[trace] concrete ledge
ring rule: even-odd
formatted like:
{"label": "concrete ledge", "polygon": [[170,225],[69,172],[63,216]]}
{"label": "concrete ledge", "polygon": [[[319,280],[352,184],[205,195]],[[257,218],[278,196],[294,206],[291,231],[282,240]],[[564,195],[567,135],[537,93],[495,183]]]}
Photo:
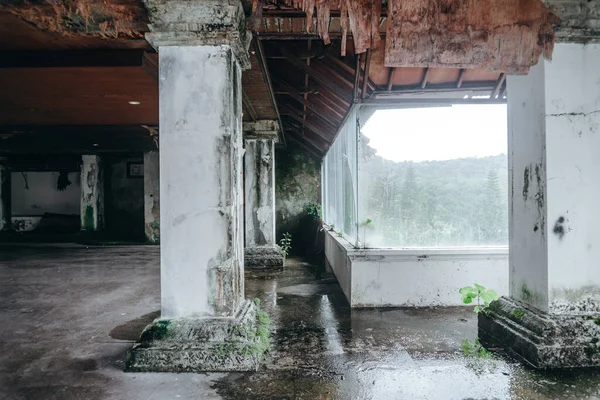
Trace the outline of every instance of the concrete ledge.
{"label": "concrete ledge", "polygon": [[478,328],[480,341],[487,347],[503,347],[508,351],[532,366],[541,369],[585,367],[593,367],[600,366],[600,316],[585,315],[568,316],[563,314],[559,315],[545,313],[516,300],[503,297],[498,301],[491,304],[489,314],[479,314]]}
{"label": "concrete ledge", "polygon": [[251,247],[245,248],[244,255],[244,264],[245,268],[249,269],[272,270],[279,270],[283,269],[284,263],[283,255],[279,246],[258,246],[256,247]]}
{"label": "concrete ledge", "polygon": [[462,306],[461,297],[458,292],[461,287],[478,283],[495,290],[501,295],[508,294],[508,250],[504,248],[459,248],[437,249],[356,249],[346,239],[326,230],[325,239],[325,250],[326,258],[351,306],[356,308],[363,307],[418,307],[441,306]]}
{"label": "concrete ledge", "polygon": [[266,329],[257,318],[256,308],[252,302],[246,301],[234,318],[158,320],[145,328],[140,339],[127,354],[125,372],[217,372],[240,371],[256,371],[267,348],[258,330]]}

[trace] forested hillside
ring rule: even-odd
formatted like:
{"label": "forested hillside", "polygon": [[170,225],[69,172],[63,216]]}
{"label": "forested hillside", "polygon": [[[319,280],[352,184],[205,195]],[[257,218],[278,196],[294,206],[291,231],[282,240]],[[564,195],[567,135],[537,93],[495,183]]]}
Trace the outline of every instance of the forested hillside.
{"label": "forested hillside", "polygon": [[375,151],[368,146],[368,140],[362,140],[359,181],[359,215],[360,233],[368,247],[393,246],[409,247],[507,245],[507,158],[505,154],[482,158],[467,158],[443,161],[411,162],[392,162],[375,155]]}

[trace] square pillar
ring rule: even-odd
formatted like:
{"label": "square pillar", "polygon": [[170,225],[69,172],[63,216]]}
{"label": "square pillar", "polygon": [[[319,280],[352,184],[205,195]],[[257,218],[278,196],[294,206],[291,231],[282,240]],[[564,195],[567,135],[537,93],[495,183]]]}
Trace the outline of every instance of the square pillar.
{"label": "square pillar", "polygon": [[500,299],[489,315],[480,316],[480,337],[491,342],[499,342],[539,368],[594,366],[600,365],[600,269],[598,265],[600,258],[600,211],[598,200],[600,196],[600,67],[600,44],[558,43],[555,47],[552,61],[540,61],[527,76],[509,76],[507,80],[509,132],[509,261],[510,297]]}
{"label": "square pillar", "polygon": [[255,370],[265,349],[260,344],[260,329],[254,304],[244,298],[243,254],[242,131],[242,105],[241,72],[250,65],[246,50],[249,43],[244,27],[244,12],[240,2],[228,0],[147,0],[152,30],[145,38],[159,51],[160,175],[161,317],[144,331],[137,345],[129,352],[125,367],[129,371],[161,371],[182,372]]}
{"label": "square pillar", "polygon": [[82,231],[89,231],[89,232],[101,230],[104,226],[104,198],[102,165],[100,157],[96,155],[82,155],[81,178],[81,188],[80,211],[81,227]]}
{"label": "square pillar", "polygon": [[276,241],[275,218],[275,156],[274,145],[277,140],[279,127],[277,121],[264,120],[244,123],[245,147],[244,165],[245,195],[245,267],[261,269],[282,269],[284,260],[282,253]]}
{"label": "square pillar", "polygon": [[158,244],[160,241],[160,202],[159,169],[159,155],[158,151],[144,152],[144,230],[147,243]]}
{"label": "square pillar", "polygon": [[11,216],[12,218],[11,205],[11,171],[8,164],[8,160],[4,157],[0,157],[0,231],[6,231],[12,229],[12,223]]}

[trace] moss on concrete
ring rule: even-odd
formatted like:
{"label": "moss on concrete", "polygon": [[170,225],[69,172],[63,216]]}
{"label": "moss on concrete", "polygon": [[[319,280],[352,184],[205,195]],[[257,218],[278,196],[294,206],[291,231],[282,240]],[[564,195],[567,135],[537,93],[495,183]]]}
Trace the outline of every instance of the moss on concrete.
{"label": "moss on concrete", "polygon": [[83,229],[91,231],[95,229],[94,216],[94,210],[92,206],[88,205],[85,210],[83,221]]}

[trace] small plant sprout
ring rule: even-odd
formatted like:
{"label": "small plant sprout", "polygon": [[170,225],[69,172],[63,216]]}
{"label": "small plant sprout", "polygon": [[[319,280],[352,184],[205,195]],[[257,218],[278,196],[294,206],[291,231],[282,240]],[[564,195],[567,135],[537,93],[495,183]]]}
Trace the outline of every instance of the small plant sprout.
{"label": "small plant sprout", "polygon": [[492,358],[492,354],[486,349],[482,345],[477,337],[472,343],[469,339],[464,339],[461,344],[461,349],[463,354],[467,357],[473,357],[487,359]]}
{"label": "small plant sprout", "polygon": [[462,296],[462,300],[463,304],[472,304],[474,299],[478,300],[477,301],[477,306],[476,304],[473,311],[476,313],[486,312],[491,302],[498,299],[498,294],[494,290],[485,288],[485,287],[476,283],[475,282],[474,286],[467,286],[460,289],[459,292]]}
{"label": "small plant sprout", "polygon": [[280,240],[280,244],[281,250],[285,260],[289,254],[289,252],[292,247],[291,246],[292,237],[290,233],[286,232],[283,234],[283,238]]}

